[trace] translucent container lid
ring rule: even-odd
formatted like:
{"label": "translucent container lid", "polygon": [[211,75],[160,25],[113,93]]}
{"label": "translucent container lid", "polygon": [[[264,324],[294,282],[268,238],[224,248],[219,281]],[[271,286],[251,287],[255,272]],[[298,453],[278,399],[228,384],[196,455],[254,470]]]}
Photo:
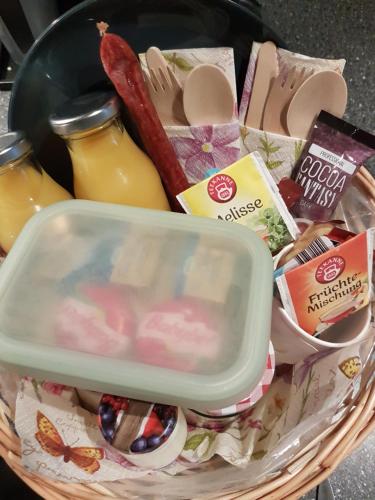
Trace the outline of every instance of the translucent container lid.
{"label": "translucent container lid", "polygon": [[72,200],[46,208],[32,218],[25,227],[0,269],[0,360],[22,374],[87,389],[149,401],[207,410],[228,406],[246,397],[259,381],[265,368],[269,342],[272,295],[272,259],[268,248],[255,233],[241,225],[192,216],[84,201]]}

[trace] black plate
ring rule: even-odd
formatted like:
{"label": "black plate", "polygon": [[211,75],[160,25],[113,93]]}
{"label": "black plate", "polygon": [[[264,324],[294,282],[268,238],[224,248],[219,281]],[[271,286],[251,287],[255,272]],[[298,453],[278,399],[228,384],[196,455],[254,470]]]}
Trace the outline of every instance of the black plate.
{"label": "black plate", "polygon": [[98,52],[100,38],[95,23],[104,19],[110,26],[110,31],[123,36],[137,52],[145,51],[151,44],[163,49],[229,46],[234,48],[238,89],[241,91],[253,40],[262,41],[270,39],[283,46],[281,40],[251,11],[251,2],[243,0],[87,0],[63,15],[40,37],[30,50],[19,71],[13,89],[9,112],[9,129],[24,131],[33,144],[37,157],[45,169],[62,185],[71,190],[71,170],[70,161],[63,141],[52,134],[48,122],[49,115],[67,99],[94,89],[105,88],[109,85],[101,65]]}

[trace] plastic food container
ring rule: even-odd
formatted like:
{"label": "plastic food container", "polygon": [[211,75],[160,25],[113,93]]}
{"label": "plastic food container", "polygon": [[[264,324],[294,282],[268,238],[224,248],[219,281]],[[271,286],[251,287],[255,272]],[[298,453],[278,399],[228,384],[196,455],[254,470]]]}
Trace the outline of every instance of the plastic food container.
{"label": "plastic food container", "polygon": [[0,269],[0,360],[23,374],[85,389],[143,400],[207,410],[226,407],[245,398],[263,376],[268,353],[272,298],[272,260],[269,250],[257,235],[243,226],[197,217],[86,201],[71,200],[44,209],[27,224]]}

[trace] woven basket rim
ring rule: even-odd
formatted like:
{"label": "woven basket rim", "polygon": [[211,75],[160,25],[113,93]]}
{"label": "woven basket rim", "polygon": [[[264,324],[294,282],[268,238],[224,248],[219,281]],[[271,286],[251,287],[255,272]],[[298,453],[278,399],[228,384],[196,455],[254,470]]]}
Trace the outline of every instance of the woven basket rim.
{"label": "woven basket rim", "polygon": [[[269,500],[292,499],[298,498],[316,486],[330,475],[342,461],[356,449],[375,429],[375,379],[369,387],[365,386],[346,413],[332,428],[323,439],[312,448],[307,447],[300,456],[289,463],[277,477],[253,488],[214,497],[219,500],[252,500],[265,499]],[[51,480],[27,471],[22,466],[21,459],[20,440],[9,426],[4,413],[0,411],[0,455],[14,472],[32,489],[41,496],[49,500],[93,499],[102,498],[120,498],[99,483],[83,484],[69,484]],[[123,482],[125,491],[127,482]],[[206,497],[199,497],[201,500]]]}

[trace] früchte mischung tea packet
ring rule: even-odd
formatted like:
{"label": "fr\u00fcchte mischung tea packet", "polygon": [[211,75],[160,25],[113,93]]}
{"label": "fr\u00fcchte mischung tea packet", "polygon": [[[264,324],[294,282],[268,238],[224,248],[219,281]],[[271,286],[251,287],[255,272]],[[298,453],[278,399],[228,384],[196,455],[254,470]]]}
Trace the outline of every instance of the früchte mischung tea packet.
{"label": "fr\u00fcchte mischung tea packet", "polygon": [[298,232],[298,228],[287,208],[280,194],[278,189],[260,155],[256,152],[242,158],[228,167],[190,188],[177,196],[179,201],[186,213],[199,216],[204,216],[230,222],[236,222],[242,224],[255,231],[268,245],[273,253],[295,239]]}
{"label": "fr\u00fcchte mischung tea packet", "polygon": [[369,229],[308,262],[276,278],[276,282],[279,290],[283,306],[292,319],[306,332],[312,335],[318,335],[327,328],[367,305],[370,301],[373,257],[373,230]]}

